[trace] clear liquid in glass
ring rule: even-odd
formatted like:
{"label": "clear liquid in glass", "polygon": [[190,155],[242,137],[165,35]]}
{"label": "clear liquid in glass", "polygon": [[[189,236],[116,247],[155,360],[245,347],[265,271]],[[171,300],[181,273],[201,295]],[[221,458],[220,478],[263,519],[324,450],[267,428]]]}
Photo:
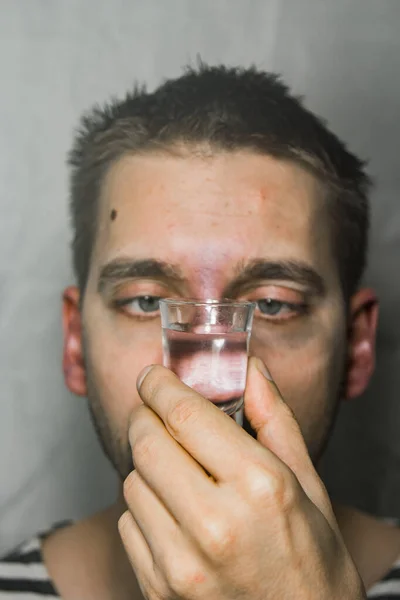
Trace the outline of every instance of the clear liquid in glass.
{"label": "clear liquid in glass", "polygon": [[240,409],[243,403],[243,396],[246,380],[248,349],[248,332],[222,332],[217,329],[209,329],[205,332],[189,332],[182,330],[182,326],[178,324],[173,324],[168,328],[163,328],[162,334],[163,338],[164,365],[169,368],[186,384],[214,403],[227,414],[231,415]]}

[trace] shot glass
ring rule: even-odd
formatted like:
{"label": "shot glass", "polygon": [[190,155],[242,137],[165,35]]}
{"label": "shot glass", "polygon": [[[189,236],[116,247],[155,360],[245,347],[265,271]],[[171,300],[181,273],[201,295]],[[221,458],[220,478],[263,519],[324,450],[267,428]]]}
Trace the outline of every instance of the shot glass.
{"label": "shot glass", "polygon": [[255,303],[224,300],[161,299],[160,303],[162,332],[163,354],[163,364],[170,369],[185,383],[215,404],[228,415],[233,417],[238,424],[243,425],[243,397],[246,381],[248,354]]}

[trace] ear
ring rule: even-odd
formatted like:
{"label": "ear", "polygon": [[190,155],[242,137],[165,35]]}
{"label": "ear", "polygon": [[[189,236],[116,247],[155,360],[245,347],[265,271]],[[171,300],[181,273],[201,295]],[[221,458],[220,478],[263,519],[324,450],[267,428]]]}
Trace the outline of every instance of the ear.
{"label": "ear", "polygon": [[368,385],[375,368],[375,348],[376,332],[378,320],[378,300],[373,290],[369,289],[361,289],[351,298],[349,314],[348,345],[348,359],[347,378],[345,390],[345,399],[351,399],[360,395],[364,392]]}
{"label": "ear", "polygon": [[79,303],[80,297],[79,288],[72,286],[65,289],[63,296],[63,332],[64,336],[63,359],[63,366],[64,378],[66,385],[70,391],[79,396],[86,396],[87,391],[86,382],[86,376],[83,352],[81,315]]}

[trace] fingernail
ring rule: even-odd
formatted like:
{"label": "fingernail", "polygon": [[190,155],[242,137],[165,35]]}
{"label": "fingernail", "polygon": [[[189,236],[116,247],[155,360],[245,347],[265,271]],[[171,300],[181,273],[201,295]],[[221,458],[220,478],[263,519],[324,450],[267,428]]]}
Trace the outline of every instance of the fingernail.
{"label": "fingernail", "polygon": [[153,367],[153,365],[149,365],[142,370],[138,376],[137,381],[137,388],[139,392],[142,385],[145,378],[149,372]]}
{"label": "fingernail", "polygon": [[273,379],[271,375],[266,366],[262,360],[257,358],[256,362],[256,366],[257,368],[264,377],[270,381],[273,381]]}

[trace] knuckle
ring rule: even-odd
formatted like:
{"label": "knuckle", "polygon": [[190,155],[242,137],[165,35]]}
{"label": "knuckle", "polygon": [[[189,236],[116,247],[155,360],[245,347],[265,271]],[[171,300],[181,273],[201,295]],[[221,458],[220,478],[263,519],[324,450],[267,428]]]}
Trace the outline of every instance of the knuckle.
{"label": "knuckle", "polygon": [[143,435],[135,439],[132,448],[133,461],[135,465],[140,466],[145,466],[155,460],[156,455],[157,451],[156,449],[158,440],[154,435]]}
{"label": "knuckle", "polygon": [[194,422],[197,418],[201,405],[200,399],[199,399],[194,395],[190,395],[186,394],[183,398],[179,399],[167,413],[167,420],[166,424],[167,426],[173,434],[178,434],[187,423]]}
{"label": "knuckle", "polygon": [[287,470],[280,470],[279,472],[275,473],[272,479],[271,499],[273,506],[281,512],[286,513],[290,513],[297,503],[298,499],[298,492],[297,494],[298,486],[295,477]]}
{"label": "knuckle", "polygon": [[128,534],[130,530],[131,524],[130,515],[128,511],[125,511],[121,516],[118,521],[118,529],[120,534],[123,539],[125,539]]}
{"label": "knuckle", "polygon": [[282,485],[280,487],[279,499],[281,511],[288,513],[292,512],[298,504],[299,499],[298,488],[299,487],[296,479],[294,475],[290,474],[286,474],[282,479],[283,479]]}
{"label": "knuckle", "polygon": [[[136,471],[132,471],[126,478],[123,483],[123,492],[124,498],[128,501],[129,497],[133,495],[138,482],[138,475]],[[126,516],[125,519],[127,518]]]}
{"label": "knuckle", "polygon": [[203,537],[205,549],[209,557],[219,562],[226,560],[234,553],[235,548],[235,544],[238,538],[237,530],[237,524],[233,523],[233,520],[230,524],[226,519],[215,518],[209,519],[203,524]]}
{"label": "knuckle", "polygon": [[282,469],[270,471],[260,466],[255,465],[247,469],[246,477],[247,481],[247,491],[254,503],[276,509],[280,511],[289,512],[297,501],[297,487],[294,475],[287,469]]}
{"label": "knuckle", "polygon": [[166,578],[170,589],[173,593],[174,597],[183,598],[193,598],[193,591],[198,588],[199,585],[205,583],[206,577],[204,570],[194,561],[191,562],[187,560],[179,563],[179,567],[175,564],[168,569]]}

